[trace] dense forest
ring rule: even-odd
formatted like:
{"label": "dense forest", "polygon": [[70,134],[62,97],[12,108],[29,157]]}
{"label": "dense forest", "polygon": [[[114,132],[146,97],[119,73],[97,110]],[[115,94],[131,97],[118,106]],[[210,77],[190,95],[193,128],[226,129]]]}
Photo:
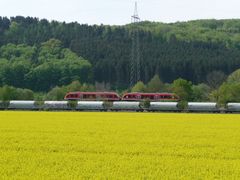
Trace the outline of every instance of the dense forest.
{"label": "dense forest", "polygon": [[[54,69],[48,66],[57,67],[53,64],[57,62],[60,67],[69,58],[63,53],[76,53],[70,56],[77,56],[90,61],[91,71],[86,77],[81,77],[81,81],[90,83],[95,82],[105,82],[110,84],[113,89],[126,89],[129,85],[131,46],[131,38],[132,24],[121,26],[96,26],[82,25],[75,22],[73,23],[58,22],[54,21],[50,22],[45,19],[40,20],[36,18],[18,16],[9,19],[4,17],[0,18],[0,49],[1,64],[5,61],[11,61],[12,66],[19,66],[18,58],[30,61],[28,66],[21,70],[22,76],[16,76],[23,81],[12,82],[8,80],[9,77],[1,77],[0,83],[11,85],[18,87],[27,87],[34,90],[45,91],[56,85],[68,84],[73,78],[74,74],[68,75],[66,70],[56,70],[62,72],[53,77],[51,73],[55,74]],[[180,77],[196,83],[206,82],[207,76],[214,71],[220,71],[227,75],[240,67],[240,20],[198,20],[200,21],[180,22],[170,24],[147,22],[142,22],[138,24],[140,31],[141,80],[146,83],[157,73],[163,82],[171,82]],[[58,40],[60,51],[52,52],[44,52],[44,43],[49,42],[50,39]],[[52,70],[46,70],[46,75],[43,74],[40,79],[36,75],[38,70],[48,68]],[[44,84],[38,88],[39,83],[36,79],[40,81],[49,80],[48,84]],[[10,51],[17,51],[22,48],[26,50],[13,53]],[[9,76],[15,76],[10,73],[6,74]],[[29,54],[24,54],[27,49]],[[57,59],[64,60],[58,62]]]}
{"label": "dense forest", "polygon": [[[136,25],[130,24],[123,26],[88,25],[84,24],[59,22],[35,18],[18,16],[10,18],[0,17],[0,100],[19,99],[46,99],[61,100],[67,91],[114,90],[120,93],[127,91],[158,92],[166,91],[178,94],[182,100],[206,101],[211,100],[223,103],[237,100],[240,89],[239,74],[240,62],[240,20],[202,20],[167,24],[152,22],[141,22]],[[132,33],[137,27],[139,31],[140,50],[141,80],[133,87],[129,87],[132,38]]]}

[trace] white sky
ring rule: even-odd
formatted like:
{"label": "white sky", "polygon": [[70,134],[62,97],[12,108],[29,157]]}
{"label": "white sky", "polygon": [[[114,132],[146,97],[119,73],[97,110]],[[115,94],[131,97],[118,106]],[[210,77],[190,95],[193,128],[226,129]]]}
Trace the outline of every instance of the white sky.
{"label": "white sky", "polygon": [[[76,21],[80,23],[89,24],[106,24],[123,25],[131,22],[131,16],[134,10],[134,4],[135,0],[59,0],[0,0],[0,16],[5,16],[9,17],[18,15],[36,17],[41,18],[39,19],[45,18],[49,20],[54,20],[70,22]],[[220,19],[225,19],[240,18],[240,0],[137,0],[138,4],[138,9],[141,20],[145,20],[167,22],[185,21],[190,20],[211,18]]]}

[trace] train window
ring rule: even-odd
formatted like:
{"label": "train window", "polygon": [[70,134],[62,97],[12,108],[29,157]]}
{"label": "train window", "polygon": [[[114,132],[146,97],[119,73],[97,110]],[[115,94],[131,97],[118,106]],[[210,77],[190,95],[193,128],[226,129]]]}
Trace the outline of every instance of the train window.
{"label": "train window", "polygon": [[111,95],[106,95],[107,98],[113,98],[113,96]]}
{"label": "train window", "polygon": [[89,98],[91,99],[95,99],[96,97],[96,95],[90,95]]}
{"label": "train window", "polygon": [[171,99],[171,96],[167,95],[166,94],[165,99]]}
{"label": "train window", "polygon": [[89,99],[87,98],[91,98],[91,95],[85,94],[84,93],[83,98]]}

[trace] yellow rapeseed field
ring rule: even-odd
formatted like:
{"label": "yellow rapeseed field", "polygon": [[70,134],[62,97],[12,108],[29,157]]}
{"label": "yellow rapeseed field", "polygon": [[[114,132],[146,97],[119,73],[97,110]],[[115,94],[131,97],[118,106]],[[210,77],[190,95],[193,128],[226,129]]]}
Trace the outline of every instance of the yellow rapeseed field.
{"label": "yellow rapeseed field", "polygon": [[240,115],[212,114],[182,114],[160,113],[96,113],[62,112],[15,112],[5,111],[0,113],[0,179],[95,179],[213,179],[240,179]]}

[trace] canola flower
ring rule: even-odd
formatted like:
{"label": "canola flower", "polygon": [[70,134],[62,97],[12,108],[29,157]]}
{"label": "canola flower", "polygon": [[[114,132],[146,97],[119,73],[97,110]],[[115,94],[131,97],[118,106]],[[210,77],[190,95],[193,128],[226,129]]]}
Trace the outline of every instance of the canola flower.
{"label": "canola flower", "polygon": [[0,179],[7,179],[125,179],[240,179],[240,115],[222,114],[201,114],[147,113],[131,113],[59,112],[22,112],[4,111],[0,113]]}

